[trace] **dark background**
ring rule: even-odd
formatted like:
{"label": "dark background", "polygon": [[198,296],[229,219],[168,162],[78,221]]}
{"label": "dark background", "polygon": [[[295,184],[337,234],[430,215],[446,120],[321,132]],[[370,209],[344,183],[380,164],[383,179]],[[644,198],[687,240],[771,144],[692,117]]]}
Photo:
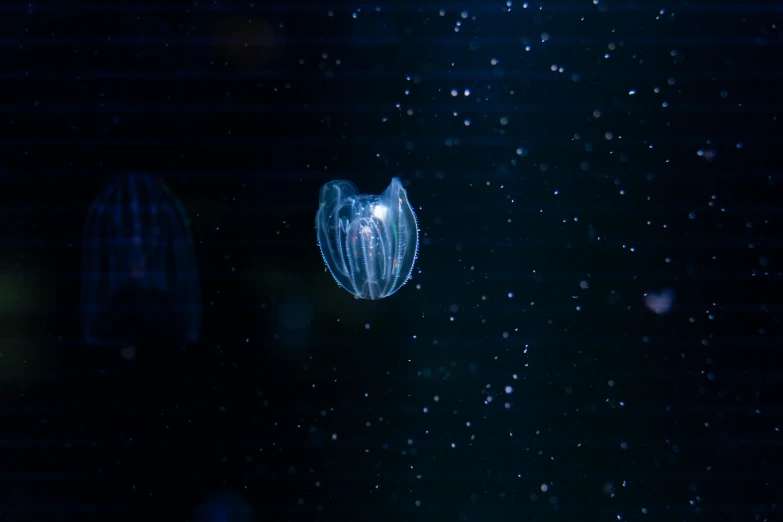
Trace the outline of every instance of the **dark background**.
{"label": "dark background", "polygon": [[[781,508],[781,238],[780,171],[783,80],[781,6],[769,4],[605,2],[514,3],[508,12],[504,2],[343,4],[205,2],[196,4],[2,4],[0,16],[0,520],[425,520],[429,521],[610,520],[774,520]],[[132,354],[82,345],[79,329],[80,235],[89,204],[114,175],[136,169],[163,177],[188,211],[204,293],[204,333],[197,346],[139,345]],[[419,219],[421,250],[411,283],[383,301],[356,301],[325,272],[313,228],[320,186],[331,179],[351,179],[363,192],[379,194],[395,175],[402,178]],[[656,314],[645,306],[644,294],[667,288],[677,295],[670,313]],[[216,499],[254,509],[252,514],[229,514]]]}

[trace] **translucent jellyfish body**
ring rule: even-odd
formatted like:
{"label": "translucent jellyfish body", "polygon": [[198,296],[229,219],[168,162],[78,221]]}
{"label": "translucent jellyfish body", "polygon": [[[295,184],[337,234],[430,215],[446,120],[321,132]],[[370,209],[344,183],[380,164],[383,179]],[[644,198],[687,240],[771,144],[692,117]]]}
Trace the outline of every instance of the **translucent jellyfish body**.
{"label": "translucent jellyfish body", "polygon": [[197,341],[201,330],[202,299],[198,272],[187,218],[180,202],[161,181],[146,174],[120,175],[98,196],[90,209],[84,229],[81,312],[82,331],[86,341],[91,344],[108,345],[126,345],[145,340]]}
{"label": "translucent jellyfish body", "polygon": [[352,182],[340,180],[332,181],[323,186],[320,193],[320,204],[316,219],[318,241],[325,263],[338,284],[357,297],[374,300],[384,298],[396,292],[410,278],[418,251],[418,229],[416,216],[408,200],[407,194],[399,178],[393,178],[387,189],[380,195],[369,195],[359,194],[358,189]]}

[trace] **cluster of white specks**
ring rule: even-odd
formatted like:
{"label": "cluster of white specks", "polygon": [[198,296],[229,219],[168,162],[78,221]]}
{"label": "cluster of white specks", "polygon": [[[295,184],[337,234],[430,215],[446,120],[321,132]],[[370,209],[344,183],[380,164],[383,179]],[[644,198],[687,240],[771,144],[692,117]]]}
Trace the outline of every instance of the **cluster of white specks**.
{"label": "cluster of white specks", "polygon": [[[432,269],[400,303],[414,310],[401,326],[406,351],[404,371],[415,377],[364,396],[368,409],[380,397],[401,397],[412,403],[411,428],[397,443],[403,456],[422,457],[410,466],[412,484],[418,484],[430,456],[483,456],[483,445],[492,444],[510,453],[518,446],[541,462],[564,464],[570,457],[538,444],[546,436],[555,441],[561,421],[572,436],[566,444],[580,454],[604,452],[623,468],[643,472],[640,446],[631,426],[621,423],[635,406],[652,397],[633,394],[653,386],[677,408],[690,399],[686,388],[667,389],[672,373],[699,379],[692,392],[716,403],[729,400],[715,386],[727,378],[712,359],[727,343],[716,326],[732,311],[703,297],[718,291],[712,283],[730,284],[738,277],[726,263],[741,249],[752,263],[750,276],[773,276],[774,256],[765,240],[740,241],[741,234],[772,234],[773,217],[737,197],[721,168],[755,150],[759,140],[739,136],[715,123],[715,113],[730,121],[734,114],[754,113],[732,76],[741,72],[723,56],[729,74],[688,74],[687,68],[700,60],[701,35],[667,40],[674,14],[665,8],[627,14],[659,29],[660,45],[645,45],[645,35],[622,27],[603,26],[600,34],[562,52],[567,42],[550,22],[560,16],[553,7],[525,33],[514,34],[513,53],[487,36],[482,5],[470,10],[436,9],[426,15],[427,35],[438,23],[446,34],[442,53],[432,53],[415,85],[397,80],[389,99],[379,101],[388,112],[396,96],[397,118],[383,116],[386,132],[400,121],[400,154],[379,147],[371,149],[383,165],[410,172],[412,194],[431,199],[421,225],[424,249],[433,244]],[[546,500],[557,508],[557,482],[532,478],[534,470],[521,469],[531,501]],[[569,16],[586,28],[615,6],[593,0]],[[544,6],[502,0],[493,16],[540,16]],[[772,337],[773,307],[744,334]],[[730,430],[720,417],[696,419],[700,434]],[[619,520],[658,511],[623,499]],[[614,499],[627,484],[621,477],[595,489]],[[431,504],[418,485],[403,500],[428,510]],[[583,415],[602,410],[619,421],[603,427]],[[519,492],[484,487],[499,504]],[[661,408],[649,424],[674,430]],[[436,143],[430,151],[416,142],[421,130]],[[763,186],[773,191],[779,176],[765,172]],[[425,32],[414,26],[400,38],[424,38]],[[375,433],[383,423],[363,420],[359,425]],[[524,427],[530,421],[543,423],[534,436]],[[716,278],[705,268],[721,265],[726,273]],[[541,339],[543,347],[529,354],[529,340]],[[371,15],[355,9],[356,26]],[[567,402],[544,402],[560,392]],[[374,318],[370,337],[383,330]],[[745,409],[763,419],[761,407]],[[667,463],[682,450],[674,444]],[[381,447],[395,447],[389,439]]]}

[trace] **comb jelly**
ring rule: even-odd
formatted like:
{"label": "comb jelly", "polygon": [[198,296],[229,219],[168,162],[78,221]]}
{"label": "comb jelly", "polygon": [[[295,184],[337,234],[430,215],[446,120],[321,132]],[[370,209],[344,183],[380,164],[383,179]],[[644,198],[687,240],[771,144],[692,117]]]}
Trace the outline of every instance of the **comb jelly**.
{"label": "comb jelly", "polygon": [[323,258],[330,272],[339,285],[358,298],[375,300],[390,296],[410,279],[418,251],[418,230],[417,219],[400,180],[395,177],[381,195],[359,194],[358,187],[349,181],[337,180],[325,184],[320,190],[320,203],[316,218],[317,237]]}
{"label": "comb jelly", "polygon": [[81,302],[81,326],[86,343],[97,345],[127,345],[143,340],[197,341],[200,335],[202,306],[199,278],[187,217],[180,201],[160,180],[146,174],[119,175],[97,198],[89,211],[84,230]]}

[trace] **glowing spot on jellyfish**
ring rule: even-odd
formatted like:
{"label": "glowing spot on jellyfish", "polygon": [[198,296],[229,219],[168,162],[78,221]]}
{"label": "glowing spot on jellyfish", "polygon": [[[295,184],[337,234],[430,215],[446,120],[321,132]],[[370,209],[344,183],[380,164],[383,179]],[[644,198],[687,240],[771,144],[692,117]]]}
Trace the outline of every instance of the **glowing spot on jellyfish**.
{"label": "glowing spot on jellyfish", "polygon": [[380,220],[384,220],[388,212],[388,208],[382,205],[376,205],[373,210],[373,216],[378,219]]}

